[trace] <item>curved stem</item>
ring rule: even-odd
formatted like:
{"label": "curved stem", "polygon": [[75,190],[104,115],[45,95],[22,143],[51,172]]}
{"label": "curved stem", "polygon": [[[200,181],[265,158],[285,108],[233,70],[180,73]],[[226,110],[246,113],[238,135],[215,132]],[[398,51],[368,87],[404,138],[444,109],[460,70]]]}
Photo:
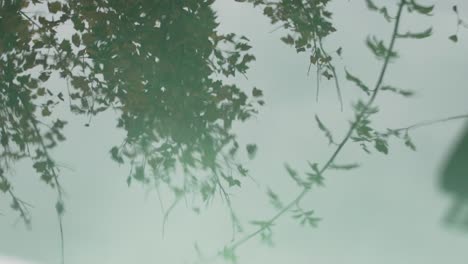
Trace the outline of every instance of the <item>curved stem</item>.
{"label": "curved stem", "polygon": [[[336,149],[319,172],[321,176],[328,169],[342,149],[349,139],[361,120],[363,119],[375,100],[379,91],[389,64],[398,31],[403,8],[405,4],[405,0],[401,0],[398,9],[390,44],[382,67],[379,76],[372,94],[365,106],[363,110],[359,113],[343,139]],[[227,249],[234,250],[254,237],[265,230],[269,226],[287,212],[307,194],[311,190],[309,187],[305,187],[296,197],[276,214],[267,222],[255,231],[247,235],[241,239],[231,244]],[[221,251],[218,256],[223,253]]]}

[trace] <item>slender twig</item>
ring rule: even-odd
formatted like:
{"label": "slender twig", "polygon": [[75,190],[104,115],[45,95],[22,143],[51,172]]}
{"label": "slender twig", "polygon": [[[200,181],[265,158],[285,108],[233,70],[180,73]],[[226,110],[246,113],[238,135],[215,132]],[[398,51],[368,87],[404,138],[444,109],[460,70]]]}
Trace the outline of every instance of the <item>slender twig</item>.
{"label": "slender twig", "polygon": [[28,20],[33,24],[39,28],[40,28],[42,27],[29,16],[22,11],[20,10],[18,11],[19,13],[20,14]]}
{"label": "slender twig", "polygon": [[425,121],[414,124],[409,126],[396,129],[392,129],[392,131],[396,132],[405,131],[418,128],[432,125],[449,121],[460,119],[466,119],[468,118],[468,114],[464,114],[466,115],[461,115],[453,116],[445,118],[438,119]]}
{"label": "slender twig", "polygon": [[[327,61],[327,64],[329,68],[332,72],[335,83],[335,85],[337,92],[338,97],[340,105],[340,110],[343,111],[343,100],[341,90],[339,83],[337,74],[335,68],[331,63],[330,61]],[[320,49],[325,56],[328,57],[329,57],[328,53],[325,50],[322,43],[322,39],[320,37],[318,43],[319,43]]]}
{"label": "slender twig", "polygon": [[[48,162],[53,161],[51,157],[45,144],[39,129],[37,125],[38,121],[34,117],[33,113],[30,110],[27,103],[22,96],[18,96],[24,108],[26,113],[29,118],[32,125],[34,131],[44,154]],[[59,181],[57,173],[54,168],[51,168],[50,171],[52,174],[55,185],[57,192],[57,203],[63,203],[63,190]],[[64,250],[64,235],[63,228],[62,213],[57,208],[57,215],[58,215],[61,243],[61,263],[63,264],[65,263]]]}
{"label": "slender twig", "polygon": [[[361,121],[366,115],[369,108],[371,107],[375,100],[379,91],[389,64],[393,48],[396,40],[402,12],[406,0],[401,0],[398,9],[393,31],[388,51],[385,57],[383,65],[376,83],[374,91],[371,97],[361,112],[357,116],[344,138],[319,172],[321,176],[328,169],[349,139]],[[304,187],[304,189],[289,203],[273,216],[270,220],[266,222],[268,224],[263,225],[255,231],[247,235],[241,239],[233,243],[227,248],[233,251],[263,231],[272,224],[295,205],[311,190],[310,187]],[[220,251],[217,256],[223,255]]]}
{"label": "slender twig", "polygon": [[[27,228],[30,228],[31,220],[31,219],[29,211],[27,207],[32,207],[32,205],[24,201],[17,197],[17,195],[12,191],[11,186],[8,190],[8,193],[12,199],[15,206],[17,206],[17,210],[19,211],[21,219],[22,219]],[[0,176],[3,180],[7,181],[6,177],[2,175],[0,175]]]}
{"label": "slender twig", "polygon": [[176,195],[175,199],[169,207],[165,213],[163,218],[162,229],[162,235],[164,238],[165,234],[165,227],[169,216],[171,212],[175,207],[181,199],[181,197],[180,195]]}

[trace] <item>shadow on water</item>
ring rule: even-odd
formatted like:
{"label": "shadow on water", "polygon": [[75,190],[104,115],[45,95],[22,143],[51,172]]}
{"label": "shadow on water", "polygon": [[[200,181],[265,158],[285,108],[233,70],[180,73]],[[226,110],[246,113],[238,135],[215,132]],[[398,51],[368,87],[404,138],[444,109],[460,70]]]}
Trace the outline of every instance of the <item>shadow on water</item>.
{"label": "shadow on water", "polygon": [[468,125],[466,125],[458,142],[454,147],[443,168],[440,179],[440,188],[451,196],[452,200],[451,206],[444,219],[447,225],[457,227],[462,229],[468,231]]}

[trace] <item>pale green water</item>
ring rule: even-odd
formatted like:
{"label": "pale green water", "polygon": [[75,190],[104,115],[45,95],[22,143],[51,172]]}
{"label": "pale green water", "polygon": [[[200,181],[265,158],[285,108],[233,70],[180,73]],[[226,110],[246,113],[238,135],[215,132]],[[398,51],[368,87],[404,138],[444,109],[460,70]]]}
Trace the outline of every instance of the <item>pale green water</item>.
{"label": "pale green water", "polygon": [[[447,158],[463,133],[465,119],[418,129],[410,133],[418,149],[415,153],[396,140],[390,142],[388,156],[375,152],[369,156],[356,144],[347,144],[338,158],[339,163],[359,162],[363,167],[350,171],[330,170],[325,176],[325,187],[314,190],[301,202],[301,207],[314,210],[322,219],[317,228],[301,227],[287,214],[275,224],[273,238],[275,246],[270,248],[253,239],[238,249],[239,263],[384,263],[465,263],[467,258],[468,234],[458,228],[445,226],[441,221],[453,201],[439,188],[439,177]],[[254,229],[248,221],[269,219],[276,211],[269,205],[266,190],[269,186],[287,203],[301,191],[287,174],[282,164],[286,162],[301,170],[307,169],[307,161],[324,163],[334,150],[317,126],[314,117],[317,113],[338,140],[343,137],[352,117],[351,103],[366,95],[344,78],[343,66],[371,84],[375,82],[382,63],[376,60],[364,45],[365,37],[372,32],[388,41],[392,26],[374,13],[369,12],[362,1],[334,1],[331,5],[337,30],[325,43],[330,51],[343,46],[343,59],[336,61],[342,88],[345,109],[341,113],[333,81],[322,81],[319,102],[315,101],[315,73],[307,77],[308,57],[279,41],[281,30],[269,33],[274,28],[258,9],[230,1],[217,1],[215,5],[221,32],[235,32],[249,37],[256,60],[250,64],[246,80],[242,75],[229,79],[250,94],[252,86],[262,88],[266,105],[258,108],[259,114],[245,122],[234,123],[233,130],[242,146],[240,159],[255,181],[242,177],[242,187],[230,189],[232,205],[242,222],[246,233]],[[66,104],[57,108],[61,116],[70,121],[64,130],[68,139],[51,152],[57,162],[72,169],[62,168],[60,176],[65,193],[66,212],[64,216],[66,263],[193,263],[197,258],[194,241],[208,257],[232,240],[232,231],[228,208],[219,195],[197,215],[191,211],[191,197],[181,201],[169,216],[162,236],[163,215],[155,189],[143,187],[135,181],[128,187],[126,181],[130,168],[128,164],[120,166],[109,158],[109,148],[119,144],[126,135],[124,131],[115,127],[118,114],[111,110],[94,117],[89,127],[84,126],[88,117],[69,115]],[[467,33],[460,29],[459,41],[456,45],[446,38],[453,33],[456,18],[451,10],[451,3],[437,3],[433,17],[423,18],[405,14],[402,19],[402,32],[425,29],[429,25],[434,26],[434,35],[428,40],[398,40],[396,46],[401,58],[391,65],[385,79],[392,85],[416,91],[416,95],[410,99],[382,92],[376,102],[381,111],[373,120],[379,129],[404,127],[421,121],[468,113],[466,39]],[[24,199],[34,205],[31,232],[20,223],[13,225],[18,215],[8,209],[9,197],[2,194],[0,225],[0,254],[31,260],[35,263],[60,263],[60,241],[55,207],[56,192],[44,184],[28,162],[16,163],[10,174],[15,190]],[[48,83],[53,91],[66,88],[65,80],[54,76]],[[257,143],[258,151],[254,159],[248,160],[243,145]],[[166,189],[161,194],[165,210],[170,207],[173,197]],[[68,35],[66,26],[60,34]],[[220,258],[214,263],[225,263]]]}

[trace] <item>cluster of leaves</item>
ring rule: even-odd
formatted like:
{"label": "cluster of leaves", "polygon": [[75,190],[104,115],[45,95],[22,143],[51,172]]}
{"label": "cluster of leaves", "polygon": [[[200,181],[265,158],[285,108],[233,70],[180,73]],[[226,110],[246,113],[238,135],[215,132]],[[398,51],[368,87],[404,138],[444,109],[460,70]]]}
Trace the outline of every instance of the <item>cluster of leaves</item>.
{"label": "cluster of leaves", "polygon": [[[378,113],[378,108],[374,107],[366,110],[366,113],[360,120],[356,125],[353,135],[349,138],[354,142],[359,143],[363,150],[367,153],[372,153],[368,145],[372,145],[378,152],[385,154],[389,154],[389,148],[388,144],[389,138],[394,137],[403,140],[404,144],[412,150],[416,150],[416,148],[410,137],[407,129],[388,129],[384,132],[381,132],[376,129],[372,127],[371,116]],[[358,102],[354,107],[356,112],[360,112],[364,111],[365,105],[362,101],[358,101]]]}
{"label": "cluster of leaves", "polygon": [[306,177],[304,177],[300,176],[298,172],[292,168],[287,164],[285,164],[285,168],[288,174],[297,184],[299,186],[306,189],[309,189],[314,186],[323,186],[323,182],[324,180],[323,176],[322,176],[317,163],[313,163],[309,162],[308,163],[310,169],[311,170],[304,173]]}
{"label": "cluster of leaves", "polygon": [[[284,0],[275,2],[262,0],[235,0],[239,2],[247,2],[251,3],[255,6],[262,6],[264,15],[268,17],[273,25],[279,24],[278,29],[282,28],[286,30],[287,34],[280,38],[283,42],[295,48],[298,53],[306,52],[309,54],[310,64],[308,72],[310,72],[310,65],[316,65],[317,91],[317,98],[319,91],[319,81],[322,76],[329,80],[334,78],[341,105],[342,103],[341,93],[334,65],[332,63],[332,56],[324,49],[323,40],[336,31],[332,21],[332,12],[329,11],[328,6],[331,0],[319,0],[315,1],[305,0]],[[337,55],[341,56],[342,49],[341,47],[336,50]]]}
{"label": "cluster of leaves", "polygon": [[[408,133],[411,127],[400,129],[389,129],[385,132],[380,132],[372,126],[371,117],[378,113],[378,108],[373,105],[378,92],[383,91],[392,92],[407,97],[413,95],[412,91],[396,88],[392,86],[382,84],[389,63],[398,57],[393,48],[396,39],[405,38],[421,39],[431,36],[432,28],[416,33],[410,32],[403,34],[398,33],[400,20],[404,6],[408,12],[414,12],[424,15],[430,15],[434,6],[424,6],[417,3],[413,0],[402,0],[399,5],[397,14],[395,18],[391,17],[386,7],[379,7],[370,0],[367,1],[369,10],[378,12],[388,21],[394,20],[395,24],[391,40],[388,46],[375,37],[369,37],[365,44],[376,57],[384,62],[376,84],[373,90],[357,77],[346,70],[346,79],[357,86],[369,97],[366,102],[359,100],[354,106],[355,118],[343,140],[336,143],[331,132],[319,118],[315,117],[318,127],[325,135],[330,145],[335,145],[336,149],[326,163],[321,168],[315,163],[308,163],[311,171],[305,173],[306,177],[300,176],[298,172],[286,164],[285,168],[289,176],[301,187],[302,191],[288,204],[282,203],[276,193],[269,189],[267,193],[271,204],[279,211],[270,220],[254,222],[258,226],[256,230],[228,248],[231,253],[239,246],[258,234],[263,238],[265,232],[271,239],[271,228],[277,219],[287,212],[293,211],[293,218],[298,219],[301,225],[307,224],[314,227],[321,219],[316,217],[313,210],[305,211],[300,208],[298,204],[314,185],[323,185],[323,173],[328,169],[348,170],[358,168],[359,164],[355,163],[340,165],[335,163],[336,158],[348,140],[358,142],[366,152],[370,152],[368,145],[372,144],[377,151],[385,154],[389,152],[388,141],[390,137],[395,137],[403,140],[405,145],[414,150],[415,146]],[[261,0],[251,0],[255,4],[263,4]],[[302,1],[291,1],[296,3]],[[279,1],[283,3],[288,1]]]}
{"label": "cluster of leaves", "polygon": [[[135,1],[130,8],[127,1],[92,0],[88,1],[51,1],[47,2],[22,0],[4,3],[0,11],[0,103],[4,107],[0,110],[1,168],[8,168],[10,162],[25,158],[32,159],[34,168],[44,182],[58,190],[57,212],[63,213],[62,191],[58,179],[59,169],[48,152],[64,139],[63,131],[66,121],[55,118],[54,106],[68,100],[71,112],[92,117],[112,107],[119,115],[117,126],[128,132],[123,142],[110,150],[111,158],[119,163],[129,163],[132,167],[128,182],[135,180],[143,183],[166,184],[179,196],[181,192],[195,192],[206,202],[223,186],[240,186],[240,177],[248,176],[248,171],[235,158],[240,147],[231,129],[233,123],[245,121],[257,112],[257,107],[264,104],[262,90],[254,88],[250,94],[235,85],[227,83],[226,77],[244,74],[255,57],[249,53],[250,46],[246,37],[219,33],[212,0],[171,1],[167,0],[151,1],[145,0]],[[47,87],[47,82],[54,72],[68,81],[68,87],[63,90],[53,91]],[[30,16],[21,10],[45,4],[49,12]],[[74,31],[69,38],[56,34],[65,23],[72,23]],[[246,146],[248,156],[252,159],[256,152],[256,144]],[[2,175],[2,190],[11,190],[11,183]],[[173,177],[178,169],[183,171],[183,183]]]}
{"label": "cluster of leaves", "polygon": [[29,159],[33,161],[35,170],[40,174],[42,180],[57,190],[58,200],[62,200],[61,188],[58,179],[58,168],[47,152],[66,139],[62,131],[66,122],[52,117],[51,111],[57,103],[58,97],[44,85],[50,75],[49,69],[54,67],[43,52],[45,44],[37,40],[43,36],[46,40],[48,36],[43,29],[31,27],[31,22],[26,20],[21,10],[29,5],[29,1],[14,1],[5,4],[0,10],[0,74],[3,78],[0,82],[0,105],[2,105],[0,112],[0,168],[2,172],[2,191],[10,194],[12,201],[12,208],[18,211],[26,224],[29,224],[30,220],[25,203],[15,196],[11,182],[3,172],[15,162],[22,159]]}

